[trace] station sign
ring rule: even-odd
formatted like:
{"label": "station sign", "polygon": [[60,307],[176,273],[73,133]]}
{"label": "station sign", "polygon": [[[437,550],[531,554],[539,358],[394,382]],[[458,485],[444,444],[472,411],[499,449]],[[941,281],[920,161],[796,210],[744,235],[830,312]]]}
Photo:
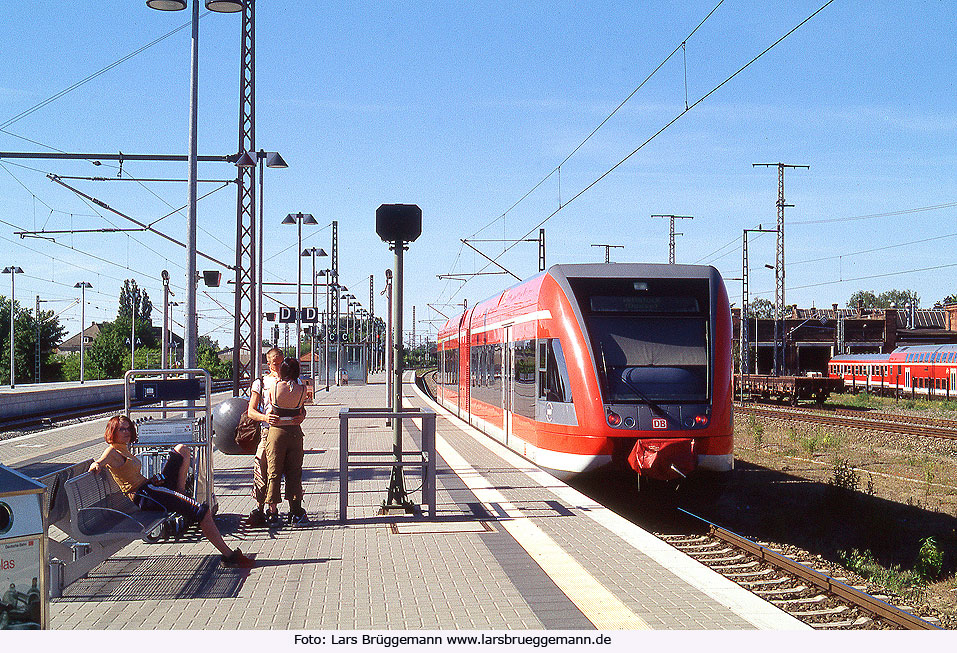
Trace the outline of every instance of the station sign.
{"label": "station sign", "polygon": [[304,307],[300,310],[302,310],[301,321],[307,323],[314,323],[318,322],[318,309],[315,307]]}

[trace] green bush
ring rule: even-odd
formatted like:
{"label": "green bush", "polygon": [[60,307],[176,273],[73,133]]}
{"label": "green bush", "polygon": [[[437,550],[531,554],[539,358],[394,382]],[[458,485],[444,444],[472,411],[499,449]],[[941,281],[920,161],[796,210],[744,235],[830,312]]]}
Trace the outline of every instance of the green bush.
{"label": "green bush", "polygon": [[850,491],[856,491],[860,482],[860,476],[858,472],[854,470],[847,460],[842,459],[836,464],[831,477],[828,481],[829,485],[838,488]]}
{"label": "green bush", "polygon": [[939,577],[943,568],[944,554],[937,544],[933,537],[928,537],[922,540],[922,545],[918,553],[914,568],[914,572],[922,581],[933,581]]}
{"label": "green bush", "polygon": [[903,594],[920,595],[923,583],[921,578],[911,571],[903,570],[897,565],[886,568],[879,564],[870,551],[859,551],[855,548],[851,552],[841,551],[837,554],[845,567],[873,583],[880,585],[897,594]]}

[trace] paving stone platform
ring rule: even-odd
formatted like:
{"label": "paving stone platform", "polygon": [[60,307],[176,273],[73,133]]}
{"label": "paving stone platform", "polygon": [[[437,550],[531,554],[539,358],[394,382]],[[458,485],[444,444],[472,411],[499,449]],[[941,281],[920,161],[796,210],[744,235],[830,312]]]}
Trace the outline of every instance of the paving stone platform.
{"label": "paving stone platform", "polygon": [[[195,534],[160,544],[131,543],[50,604],[52,629],[216,629],[376,631],[710,630],[805,629],[801,623],[695,562],[427,402],[410,383],[404,386],[406,405],[437,410],[437,517],[378,515],[389,481],[390,467],[351,469],[348,520],[339,522],[339,410],[344,407],[380,407],[386,404],[386,384],[375,376],[372,383],[320,390],[303,426],[305,434],[304,505],[312,520],[306,527],[250,528],[245,517],[251,508],[251,457],[215,453],[215,489],[219,504],[217,521],[227,540],[257,560],[253,570],[221,570],[214,548]],[[73,462],[102,452],[102,421],[0,443],[0,459],[12,467],[54,458]],[[393,431],[381,420],[354,423],[350,434],[353,448],[390,449]],[[419,499],[420,474],[409,469],[405,482],[412,498]],[[410,445],[418,440],[415,423],[405,432]]]}

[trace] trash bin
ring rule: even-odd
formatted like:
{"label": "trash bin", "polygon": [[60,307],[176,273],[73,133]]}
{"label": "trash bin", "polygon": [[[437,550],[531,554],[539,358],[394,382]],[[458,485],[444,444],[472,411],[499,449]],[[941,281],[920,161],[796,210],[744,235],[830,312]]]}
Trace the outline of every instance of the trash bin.
{"label": "trash bin", "polygon": [[10,468],[0,465],[0,630],[11,629],[34,629],[47,628],[48,612],[46,537],[42,508],[46,486]]}

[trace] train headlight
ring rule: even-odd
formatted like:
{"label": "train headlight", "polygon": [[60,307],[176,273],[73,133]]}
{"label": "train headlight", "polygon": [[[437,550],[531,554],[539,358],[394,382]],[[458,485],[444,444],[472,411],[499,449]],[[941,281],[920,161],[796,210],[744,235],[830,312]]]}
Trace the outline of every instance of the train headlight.
{"label": "train headlight", "polygon": [[696,426],[701,427],[707,426],[709,419],[707,415],[702,414],[695,417],[694,421]]}
{"label": "train headlight", "polygon": [[617,413],[613,411],[608,411],[607,416],[607,423],[613,427],[618,427],[622,421],[622,417]]}

